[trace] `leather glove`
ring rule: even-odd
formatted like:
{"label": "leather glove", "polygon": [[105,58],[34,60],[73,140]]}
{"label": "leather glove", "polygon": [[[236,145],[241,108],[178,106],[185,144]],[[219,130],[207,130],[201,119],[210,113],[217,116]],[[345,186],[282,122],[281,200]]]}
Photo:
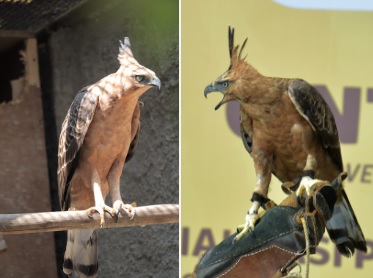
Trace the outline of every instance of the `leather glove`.
{"label": "leather glove", "polygon": [[[297,259],[306,254],[306,239],[305,232],[308,232],[309,250],[313,255],[325,231],[326,222],[332,215],[338,192],[342,185],[342,181],[347,177],[347,173],[342,173],[331,183],[324,181],[316,181],[310,191],[310,195],[297,196],[289,190],[294,184],[288,183],[283,183],[283,190],[291,194],[276,207],[268,203],[269,208],[257,222],[254,230],[248,233],[243,238],[233,243],[235,233],[204,254],[197,265],[192,275],[193,278],[222,277],[283,277],[294,267]],[[306,226],[307,231],[303,229],[302,218]]]}

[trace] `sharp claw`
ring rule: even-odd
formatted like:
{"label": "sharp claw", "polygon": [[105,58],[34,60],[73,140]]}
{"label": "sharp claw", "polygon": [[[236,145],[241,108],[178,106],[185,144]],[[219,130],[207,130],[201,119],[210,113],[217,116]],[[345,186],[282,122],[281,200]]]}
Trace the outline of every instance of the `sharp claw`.
{"label": "sharp claw", "polygon": [[237,227],[237,232],[238,234],[234,237],[233,242],[234,243],[238,241],[245,235],[249,232],[253,232],[254,230],[256,220],[257,222],[258,217],[258,213],[251,213],[247,214],[245,219],[246,221],[246,223]]}
{"label": "sharp claw", "polygon": [[93,211],[95,211],[95,208],[93,207],[88,209],[87,208],[86,212],[89,218],[90,218],[94,217],[92,215]]}
{"label": "sharp claw", "polygon": [[115,223],[119,222],[118,221],[118,219],[119,211],[115,212],[115,213],[113,217]]}
{"label": "sharp claw", "polygon": [[136,206],[136,203],[129,204],[125,204],[124,205],[122,201],[116,201],[113,206],[113,208],[110,207],[105,205],[101,207],[102,206],[98,206],[92,207],[86,210],[88,216],[91,218],[93,213],[96,212],[100,214],[100,220],[101,218],[100,225],[101,229],[104,226],[105,222],[105,211],[109,213],[113,218],[114,222],[117,223],[119,218],[120,209],[124,209],[128,211],[130,215],[130,220],[132,220],[133,219],[135,215],[135,211],[134,207]]}
{"label": "sharp claw", "polygon": [[100,215],[100,225],[101,229],[104,225],[105,223],[105,211],[109,213],[114,219],[115,221],[115,211],[113,211],[113,209],[105,205],[101,207],[98,206],[92,207],[86,210],[88,217],[92,218],[92,213],[95,212],[99,213]]}
{"label": "sharp claw", "polygon": [[133,219],[135,215],[135,211],[134,207],[136,207],[136,203],[129,204],[125,204],[120,200],[116,201],[115,200],[113,207],[116,212],[118,217],[121,208],[122,209],[127,210],[130,215],[130,220],[132,220]]}
{"label": "sharp claw", "polygon": [[135,210],[133,206],[131,205],[125,205],[121,206],[123,207],[123,209],[129,210],[128,211],[130,214],[130,220],[132,220],[134,218],[135,214]]}
{"label": "sharp claw", "polygon": [[249,227],[247,226],[246,226],[234,237],[233,242],[234,243],[238,241],[249,231]]}
{"label": "sharp claw", "polygon": [[245,225],[241,225],[237,227],[236,232],[239,233],[243,230],[244,226]]}
{"label": "sharp claw", "polygon": [[314,179],[308,176],[304,176],[301,180],[298,188],[296,192],[296,195],[302,198],[304,189],[306,192],[306,196],[310,196],[311,192],[311,190],[314,186],[317,183],[321,181],[317,179]]}

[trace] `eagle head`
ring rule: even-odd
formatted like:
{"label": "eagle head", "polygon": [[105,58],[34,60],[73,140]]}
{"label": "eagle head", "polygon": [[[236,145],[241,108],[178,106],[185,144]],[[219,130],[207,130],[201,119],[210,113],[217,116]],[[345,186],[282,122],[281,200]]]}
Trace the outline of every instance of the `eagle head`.
{"label": "eagle head", "polygon": [[247,98],[248,90],[252,81],[256,79],[259,74],[252,66],[245,61],[245,57],[241,58],[242,51],[247,43],[247,37],[245,40],[241,48],[239,45],[234,46],[234,28],[229,27],[228,33],[229,43],[229,51],[231,62],[229,67],[227,71],[220,76],[213,82],[206,87],[204,91],[205,98],[210,92],[221,92],[223,96],[222,100],[216,105],[215,110],[219,109],[219,107],[223,104],[233,100],[243,101]]}
{"label": "eagle head", "polygon": [[160,80],[153,71],[139,64],[134,57],[132,52],[129,38],[125,37],[123,41],[119,41],[120,43],[118,59],[120,63],[120,71],[122,71],[122,76],[125,76],[126,78],[124,86],[132,86],[126,91],[134,91],[138,93],[142,93],[153,87],[157,87],[160,91],[161,84]]}

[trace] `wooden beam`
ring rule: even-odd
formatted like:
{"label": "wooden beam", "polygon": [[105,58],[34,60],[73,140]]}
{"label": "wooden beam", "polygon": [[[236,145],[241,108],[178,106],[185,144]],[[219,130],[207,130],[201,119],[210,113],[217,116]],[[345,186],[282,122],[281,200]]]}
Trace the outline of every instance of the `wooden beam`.
{"label": "wooden beam", "polygon": [[[36,213],[14,214],[0,214],[0,234],[17,234],[32,233],[47,232],[78,229],[100,228],[100,217],[98,213],[94,213],[90,218],[86,211],[65,211],[61,212],[50,212]],[[115,223],[112,217],[106,213],[105,217],[105,225],[101,228],[127,227],[134,226],[142,226],[158,224],[176,223],[179,222],[179,204],[163,204],[161,205],[154,205],[139,207],[135,207],[135,215],[132,220],[126,210],[122,210],[117,223]]]}

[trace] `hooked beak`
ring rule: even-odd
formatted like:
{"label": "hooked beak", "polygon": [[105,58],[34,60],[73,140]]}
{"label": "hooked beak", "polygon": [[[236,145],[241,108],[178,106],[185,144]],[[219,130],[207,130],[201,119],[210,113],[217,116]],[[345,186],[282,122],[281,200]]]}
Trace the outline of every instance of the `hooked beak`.
{"label": "hooked beak", "polygon": [[204,91],[204,95],[206,99],[207,97],[207,95],[212,92],[216,92],[216,90],[214,84],[215,83],[212,83],[207,86],[206,87]]}
{"label": "hooked beak", "polygon": [[230,94],[228,94],[224,92],[222,92],[220,88],[217,87],[215,82],[213,82],[206,87],[204,91],[204,95],[207,99],[207,95],[212,92],[219,92],[223,94],[224,95],[222,100],[216,105],[215,110],[217,110],[221,107],[220,106],[227,102],[231,100],[232,99],[229,99]]}
{"label": "hooked beak", "polygon": [[161,88],[161,82],[159,78],[155,76],[149,83],[149,85],[158,87],[159,91]]}

